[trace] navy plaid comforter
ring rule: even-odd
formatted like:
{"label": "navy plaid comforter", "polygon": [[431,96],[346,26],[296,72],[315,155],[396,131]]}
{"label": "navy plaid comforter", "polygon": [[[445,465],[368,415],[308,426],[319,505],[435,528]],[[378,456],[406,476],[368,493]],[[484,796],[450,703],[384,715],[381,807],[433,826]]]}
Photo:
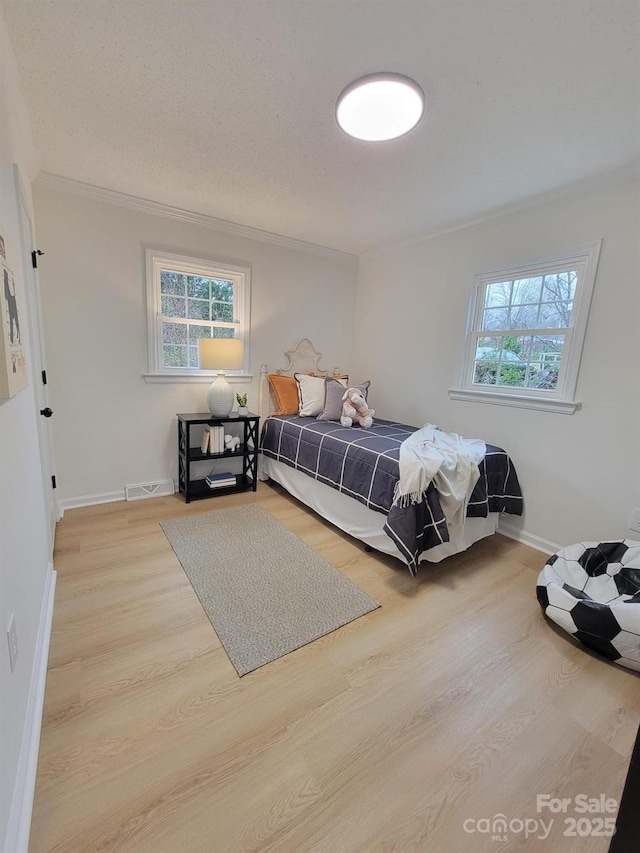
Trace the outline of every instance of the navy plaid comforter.
{"label": "navy plaid comforter", "polygon": [[[420,553],[449,540],[447,525],[435,487],[431,484],[423,501],[404,508],[392,506],[395,486],[399,476],[399,449],[402,442],[418,428],[378,419],[369,430],[297,416],[271,416],[264,421],[261,439],[261,451],[266,456],[284,463],[386,515],[385,532],[391,537],[408,564],[410,572],[415,576]],[[466,517],[486,517],[489,512],[504,512],[516,515],[522,515],[523,501],[516,472],[508,455],[500,448],[487,444],[487,453],[480,465],[480,478],[472,494]]]}

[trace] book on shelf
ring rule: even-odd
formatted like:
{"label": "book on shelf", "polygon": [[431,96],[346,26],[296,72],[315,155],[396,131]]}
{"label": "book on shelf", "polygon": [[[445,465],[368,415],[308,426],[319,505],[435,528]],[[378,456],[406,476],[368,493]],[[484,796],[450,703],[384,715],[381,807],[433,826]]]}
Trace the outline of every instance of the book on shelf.
{"label": "book on shelf", "polygon": [[205,428],[209,431],[210,438],[209,441],[209,454],[215,454],[221,453],[225,451],[224,443],[224,427],[215,425],[211,425]]}
{"label": "book on shelf", "polygon": [[207,474],[207,479],[212,481],[231,480],[235,480],[235,476],[232,472],[228,472],[216,473],[212,471],[208,476]]}
{"label": "book on shelf", "polygon": [[218,431],[216,426],[209,426],[209,429],[211,437],[210,439],[211,453],[219,453],[218,446]]}
{"label": "book on shelf", "polygon": [[201,452],[205,454],[208,450],[210,439],[210,435],[209,430],[206,425],[203,430],[201,444]]}
{"label": "book on shelf", "polygon": [[207,483],[208,487],[212,490],[230,488],[234,487],[237,485],[235,477],[232,481],[225,481],[215,484]]}
{"label": "book on shelf", "polygon": [[236,485],[236,476],[230,472],[216,473],[211,472],[206,478],[207,485],[211,488],[223,488]]}

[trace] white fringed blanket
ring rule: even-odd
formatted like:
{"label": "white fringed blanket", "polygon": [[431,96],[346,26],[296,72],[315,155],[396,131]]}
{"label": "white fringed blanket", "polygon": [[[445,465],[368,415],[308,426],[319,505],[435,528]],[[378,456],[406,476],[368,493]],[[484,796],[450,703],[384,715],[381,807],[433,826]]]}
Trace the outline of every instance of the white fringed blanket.
{"label": "white fringed blanket", "polygon": [[444,432],[435,425],[428,423],[407,438],[400,447],[399,460],[399,477],[394,496],[394,506],[404,506],[423,500],[430,482],[434,482],[448,526],[451,541],[462,535],[468,501],[479,478],[478,466],[486,454],[486,444],[479,439],[467,439],[457,434]]}

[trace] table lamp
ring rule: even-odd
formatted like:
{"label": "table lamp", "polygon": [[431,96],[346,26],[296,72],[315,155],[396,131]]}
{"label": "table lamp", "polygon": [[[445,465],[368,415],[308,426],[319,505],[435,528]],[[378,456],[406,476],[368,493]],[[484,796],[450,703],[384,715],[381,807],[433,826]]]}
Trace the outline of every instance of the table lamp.
{"label": "table lamp", "polygon": [[199,364],[200,369],[219,371],[217,377],[210,387],[207,393],[207,403],[213,417],[228,417],[233,406],[234,398],[233,390],[225,378],[224,370],[240,370],[243,366],[243,340],[234,338],[198,338]]}

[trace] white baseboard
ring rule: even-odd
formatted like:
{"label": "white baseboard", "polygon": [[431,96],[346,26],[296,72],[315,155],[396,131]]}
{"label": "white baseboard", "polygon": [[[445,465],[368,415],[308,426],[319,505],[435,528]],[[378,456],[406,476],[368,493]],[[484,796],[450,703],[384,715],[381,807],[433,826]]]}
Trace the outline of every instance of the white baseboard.
{"label": "white baseboard", "polygon": [[61,513],[61,517],[67,509],[70,509],[119,501],[124,501],[126,498],[124,489],[116,491],[75,497],[60,500],[59,503]]}
{"label": "white baseboard", "polygon": [[559,544],[538,536],[527,531],[518,529],[501,517],[498,523],[498,532],[507,537],[529,546],[546,554],[555,554],[562,546]]}
{"label": "white baseboard", "polygon": [[36,778],[49,650],[57,575],[53,568],[53,564],[49,563],[43,596],[38,633],[35,650],[22,740],[17,771],[4,846],[4,853],[27,853],[28,848]]}
{"label": "white baseboard", "polygon": [[121,501],[144,499],[173,494],[176,490],[176,485],[174,480],[159,480],[156,482],[166,486],[155,493],[143,494],[136,498],[127,497],[127,488],[136,488],[130,486],[118,491],[86,495],[63,499],[59,501],[60,518],[62,518],[66,510],[83,507]]}

